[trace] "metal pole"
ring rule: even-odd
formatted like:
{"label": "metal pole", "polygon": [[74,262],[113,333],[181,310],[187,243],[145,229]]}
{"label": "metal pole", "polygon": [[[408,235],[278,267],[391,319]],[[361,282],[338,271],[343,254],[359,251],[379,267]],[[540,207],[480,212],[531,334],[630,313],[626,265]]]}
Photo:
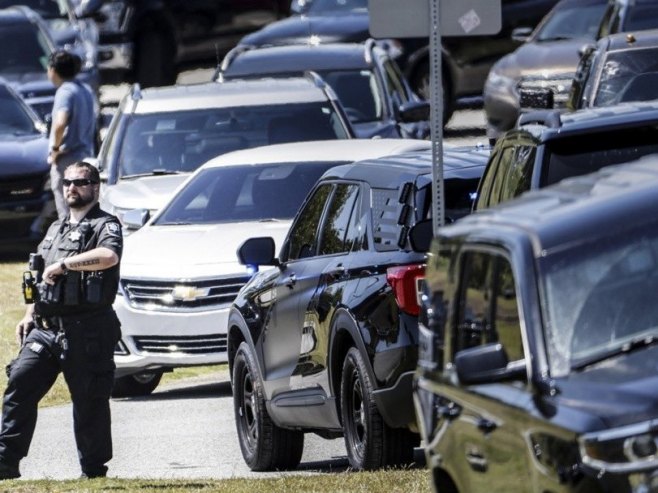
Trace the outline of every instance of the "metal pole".
{"label": "metal pole", "polygon": [[441,51],[440,16],[440,0],[428,0],[430,4],[430,85],[431,128],[433,175],[433,229],[435,236],[439,228],[444,224],[444,193],[443,170],[443,97]]}

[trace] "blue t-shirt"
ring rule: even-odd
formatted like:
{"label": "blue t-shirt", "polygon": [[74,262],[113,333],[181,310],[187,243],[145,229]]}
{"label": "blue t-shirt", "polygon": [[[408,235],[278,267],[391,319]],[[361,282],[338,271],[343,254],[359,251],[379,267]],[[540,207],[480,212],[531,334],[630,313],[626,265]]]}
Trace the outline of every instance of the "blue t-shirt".
{"label": "blue t-shirt", "polygon": [[[90,88],[80,82],[74,80],[65,82],[56,90],[52,113],[54,121],[59,110],[65,110],[68,114],[68,122],[61,145],[61,151],[67,154],[75,154],[85,157],[94,155],[95,114],[94,103],[94,98]],[[52,145],[54,136],[52,132],[50,137]]]}

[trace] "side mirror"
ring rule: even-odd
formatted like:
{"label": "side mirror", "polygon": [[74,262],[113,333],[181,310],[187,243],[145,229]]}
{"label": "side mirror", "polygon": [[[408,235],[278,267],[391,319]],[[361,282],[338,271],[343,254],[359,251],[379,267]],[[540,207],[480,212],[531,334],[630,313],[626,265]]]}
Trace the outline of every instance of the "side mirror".
{"label": "side mirror", "polygon": [[533,30],[531,27],[518,27],[513,30],[511,34],[511,39],[520,42],[524,42],[528,41]]}
{"label": "side mirror", "polygon": [[580,47],[581,48],[577,51],[581,59],[582,58],[586,56],[589,56],[592,52],[596,50],[596,44],[591,43],[587,43]]}
{"label": "side mirror", "polygon": [[549,89],[533,89],[531,90],[525,89],[520,91],[520,97],[519,97],[521,109],[550,109],[554,108],[554,97],[553,92]]}
{"label": "side mirror", "polygon": [[126,229],[135,230],[141,228],[149,220],[150,214],[148,209],[131,209],[133,210],[126,211],[123,216],[122,221],[123,224]]}
{"label": "side mirror", "polygon": [[526,373],[525,360],[509,363],[507,355],[503,346],[499,343],[493,343],[466,349],[460,351],[456,354],[454,363],[459,381],[465,385],[483,383],[490,383],[509,380],[522,379],[526,378]]}
{"label": "side mirror", "polygon": [[409,101],[399,106],[398,111],[398,116],[401,122],[408,123],[420,121],[427,121],[430,117],[430,105],[428,101]]}
{"label": "side mirror", "polygon": [[412,248],[415,252],[424,253],[428,251],[433,237],[433,223],[431,218],[425,219],[418,222],[413,226],[411,228],[408,235],[409,241]]}
{"label": "side mirror", "polygon": [[241,264],[254,266],[267,265],[279,265],[279,261],[275,256],[275,243],[273,238],[269,237],[257,237],[246,240],[239,248],[237,252],[238,259]]}

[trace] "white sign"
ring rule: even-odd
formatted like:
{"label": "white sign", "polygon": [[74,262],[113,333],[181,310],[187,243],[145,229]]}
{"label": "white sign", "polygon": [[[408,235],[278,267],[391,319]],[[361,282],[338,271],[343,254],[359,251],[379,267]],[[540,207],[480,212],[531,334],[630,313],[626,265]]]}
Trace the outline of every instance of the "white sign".
{"label": "white sign", "polygon": [[498,33],[502,25],[501,0],[368,0],[368,4],[371,35],[376,38],[389,38],[427,37],[430,33],[430,1],[439,1],[440,9],[440,31],[442,36],[464,36],[489,35]]}

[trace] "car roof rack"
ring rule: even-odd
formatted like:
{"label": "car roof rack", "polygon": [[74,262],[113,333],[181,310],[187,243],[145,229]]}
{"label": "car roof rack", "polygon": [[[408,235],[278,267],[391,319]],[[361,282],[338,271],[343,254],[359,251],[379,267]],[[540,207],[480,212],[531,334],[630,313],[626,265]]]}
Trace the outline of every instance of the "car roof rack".
{"label": "car roof rack", "polygon": [[530,112],[523,113],[518,117],[517,127],[530,124],[539,124],[544,125],[550,128],[560,128],[562,124],[559,110],[538,110]]}

